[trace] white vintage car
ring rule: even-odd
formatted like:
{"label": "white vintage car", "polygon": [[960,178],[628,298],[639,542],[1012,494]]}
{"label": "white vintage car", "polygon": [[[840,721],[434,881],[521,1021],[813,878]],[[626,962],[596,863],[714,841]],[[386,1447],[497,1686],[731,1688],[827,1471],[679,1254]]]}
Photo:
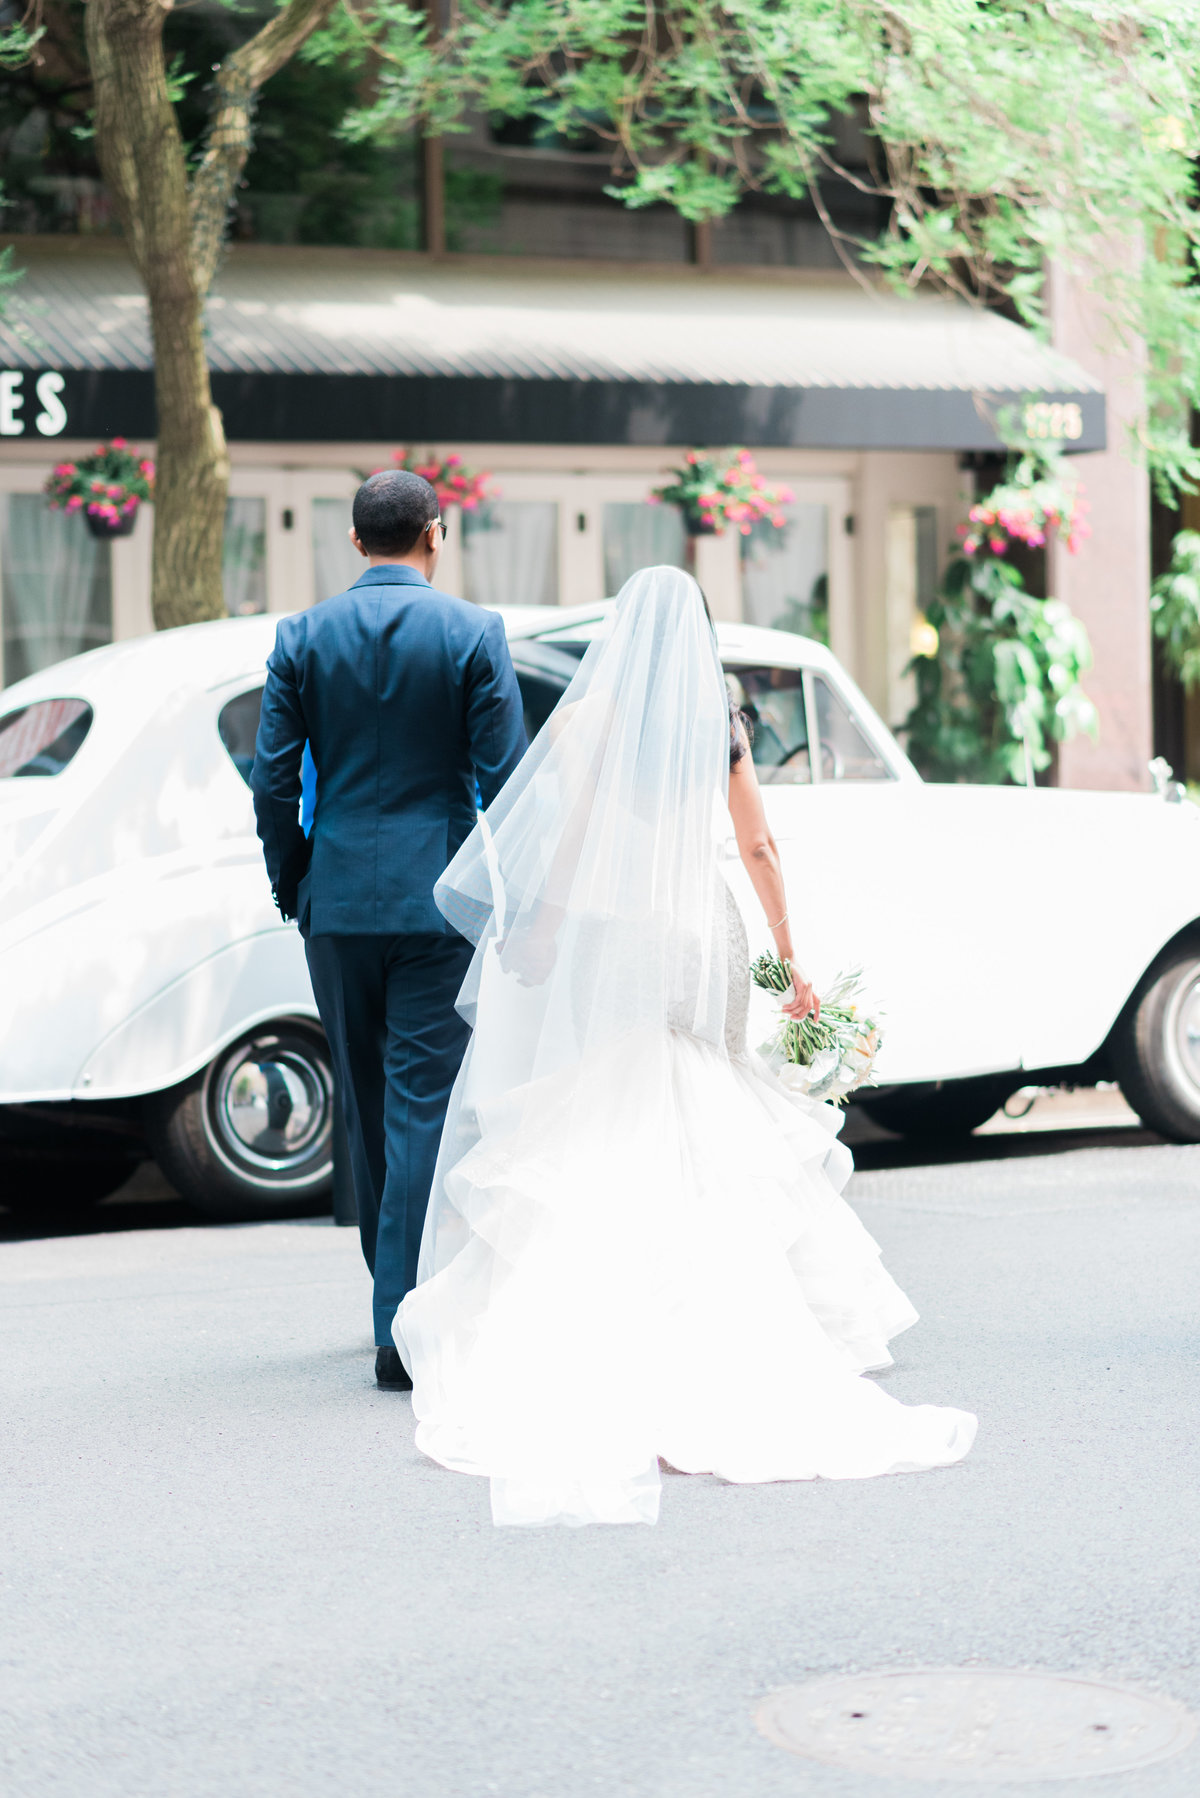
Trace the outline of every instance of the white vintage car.
{"label": "white vintage car", "polygon": [[[15,1206],[104,1197],[148,1150],[189,1200],[214,1215],[275,1215],[327,1191],[331,1177],[333,1082],[297,932],[275,913],[256,836],[247,781],[274,618],[256,617],[196,626],[92,652],[22,681],[0,696],[0,1198]],[[898,1132],[966,1131],[983,1121],[1020,1084],[1115,1077],[1145,1122],[1174,1140],[1200,1140],[1200,808],[1148,796],[925,784],[859,691],[823,646],[785,633],[721,625],[720,647],[732,690],[754,724],[754,754],[785,863],[794,933],[818,984],[859,963],[887,1027],[871,1114]],[[506,618],[531,733],[545,720],[607,608],[512,611]],[[767,946],[762,920],[730,842],[729,873],[756,946]]]}

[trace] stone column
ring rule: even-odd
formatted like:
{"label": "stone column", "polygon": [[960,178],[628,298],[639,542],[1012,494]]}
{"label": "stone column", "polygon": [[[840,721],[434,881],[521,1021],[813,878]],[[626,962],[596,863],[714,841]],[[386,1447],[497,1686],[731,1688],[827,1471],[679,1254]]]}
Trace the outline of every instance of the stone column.
{"label": "stone column", "polygon": [[1150,497],[1147,470],[1130,456],[1130,426],[1141,415],[1142,385],[1137,354],[1116,345],[1097,299],[1080,280],[1055,270],[1050,281],[1049,309],[1054,345],[1105,383],[1108,449],[1073,458],[1071,465],[1083,480],[1090,509],[1091,534],[1075,556],[1056,541],[1048,550],[1048,592],[1064,601],[1087,627],[1095,662],[1084,686],[1099,712],[1099,740],[1079,736],[1061,747],[1058,781],[1064,787],[1117,790],[1149,790],[1147,764],[1153,754],[1149,609],[1150,565]]}
{"label": "stone column", "polygon": [[737,622],[743,618],[740,558],[741,536],[735,528],[727,527],[720,535],[694,537],[694,575],[706,595],[714,619]]}

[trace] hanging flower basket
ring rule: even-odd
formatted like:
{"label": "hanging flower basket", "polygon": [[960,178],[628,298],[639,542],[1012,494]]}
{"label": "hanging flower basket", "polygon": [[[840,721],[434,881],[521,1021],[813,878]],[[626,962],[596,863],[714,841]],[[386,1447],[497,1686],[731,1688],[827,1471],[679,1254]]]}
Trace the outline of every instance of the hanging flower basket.
{"label": "hanging flower basket", "polygon": [[85,524],[90,534],[94,537],[102,540],[130,536],[135,528],[137,516],[137,503],[132,508],[120,511],[115,519],[87,508],[84,513]]}
{"label": "hanging flower basket", "polygon": [[1060,457],[1028,454],[1020,458],[1007,479],[969,509],[968,523],[957,528],[964,555],[1004,556],[1015,542],[1035,549],[1044,546],[1051,534],[1057,533],[1070,553],[1076,553],[1091,530],[1086,518],[1088,506],[1080,480],[1066,473]]}
{"label": "hanging flower basket", "polygon": [[692,537],[722,534],[728,524],[747,536],[756,522],[767,520],[778,529],[786,523],[783,508],[795,497],[787,487],[771,488],[757,471],[752,454],[742,447],[718,456],[710,452],[688,451],[682,467],[670,471],[675,479],[653,490],[651,497],[654,503],[673,504],[680,509],[686,531]]}
{"label": "hanging flower basket", "polygon": [[64,461],[56,464],[43,489],[51,506],[69,512],[82,512],[89,532],[99,538],[125,537],[133,532],[140,503],[152,497],[155,471],[153,462],[143,457],[123,439],[118,437],[77,462]]}
{"label": "hanging flower basket", "polygon": [[456,454],[441,458],[430,455],[423,458],[406,449],[393,451],[392,460],[395,467],[414,473],[429,481],[436,489],[440,507],[444,510],[457,504],[465,511],[475,511],[488,500],[499,497],[499,489],[489,485],[492,477],[487,473],[475,473],[466,468],[461,457]]}

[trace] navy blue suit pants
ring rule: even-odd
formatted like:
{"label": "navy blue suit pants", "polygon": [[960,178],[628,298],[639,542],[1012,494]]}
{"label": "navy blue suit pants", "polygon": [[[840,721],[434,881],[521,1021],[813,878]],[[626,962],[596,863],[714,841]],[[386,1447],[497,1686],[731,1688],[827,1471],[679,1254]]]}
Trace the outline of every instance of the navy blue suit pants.
{"label": "navy blue suit pants", "polygon": [[304,944],[316,1002],[329,1043],[343,1104],[364,1256],[374,1281],[373,1308],[376,1346],[392,1345],[391,1325],[399,1303],[416,1282],[420,1242],[449,1096],[466,1048],[469,1031],[453,1007],[471,958],[472,946],[458,935],[394,934],[309,937]]}

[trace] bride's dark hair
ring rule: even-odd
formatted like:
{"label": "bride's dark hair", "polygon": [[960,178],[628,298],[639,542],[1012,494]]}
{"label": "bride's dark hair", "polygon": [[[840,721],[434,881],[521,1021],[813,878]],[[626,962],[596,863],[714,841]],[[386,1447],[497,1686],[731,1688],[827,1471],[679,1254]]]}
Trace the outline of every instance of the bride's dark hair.
{"label": "bride's dark hair", "polygon": [[[753,729],[751,721],[743,711],[735,705],[731,694],[729,700],[730,728],[730,767],[736,766],[750,749],[753,738]],[[697,584],[704,610],[715,641],[717,635],[715,621],[705,591]]]}

